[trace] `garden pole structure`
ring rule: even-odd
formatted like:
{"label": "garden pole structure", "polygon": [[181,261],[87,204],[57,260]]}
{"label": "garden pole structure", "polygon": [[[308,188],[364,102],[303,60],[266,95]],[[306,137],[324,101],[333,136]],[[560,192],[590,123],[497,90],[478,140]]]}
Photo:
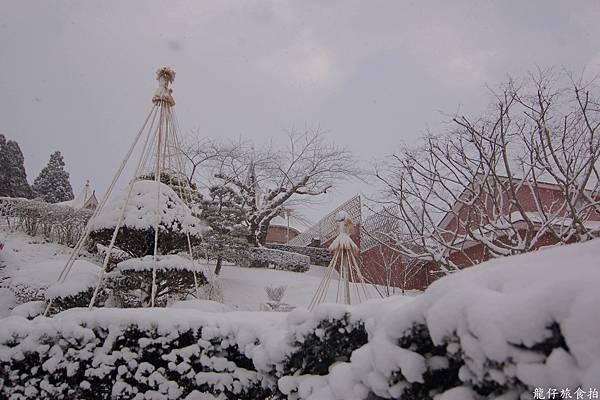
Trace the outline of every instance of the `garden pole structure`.
{"label": "garden pole structure", "polygon": [[[147,171],[152,171],[156,183],[157,191],[154,227],[153,265],[152,276],[151,306],[155,306],[156,288],[156,271],[158,264],[158,244],[160,239],[161,191],[161,176],[166,172],[172,173],[177,177],[185,176],[185,170],[182,152],[179,145],[177,126],[172,108],[175,104],[172,94],[171,85],[175,77],[175,73],[171,68],[163,67],[157,71],[157,78],[159,85],[152,98],[153,105],[140,130],[131,145],[106,192],[92,216],[88,222],[82,236],[73,250],[57,281],[61,284],[65,281],[90,234],[95,221],[105,208],[107,202],[112,193],[114,188],[143,137],[143,141],[135,167],[134,173],[128,184],[126,200],[121,210],[108,247],[104,256],[99,278],[89,305],[90,309],[94,306],[112,255],[116,240],[125,218],[126,209],[131,198],[134,185],[140,175]],[[192,196],[180,187],[179,197],[185,202],[185,196]],[[187,230],[189,256],[193,259],[191,241]],[[211,281],[213,277],[207,269],[204,275]],[[52,305],[51,300],[45,311],[44,316],[48,313]],[[194,277],[197,289],[197,278],[194,270]]]}
{"label": "garden pole structure", "polygon": [[[353,229],[353,224],[348,214],[342,211],[337,215],[338,227],[338,235],[329,247],[329,249],[333,254],[332,259],[317,290],[308,306],[309,310],[313,310],[315,306],[326,301],[329,285],[336,270],[338,277],[336,297],[336,303],[341,303],[348,304],[359,303],[369,298],[365,280],[358,265],[357,258],[359,249],[350,236]],[[355,290],[355,296],[352,292],[353,286]]]}

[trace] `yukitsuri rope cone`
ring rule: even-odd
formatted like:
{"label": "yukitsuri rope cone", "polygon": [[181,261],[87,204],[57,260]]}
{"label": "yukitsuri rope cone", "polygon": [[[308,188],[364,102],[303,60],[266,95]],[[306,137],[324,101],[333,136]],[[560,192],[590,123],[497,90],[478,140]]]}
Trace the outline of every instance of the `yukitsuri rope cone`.
{"label": "yukitsuri rope cone", "polygon": [[[134,185],[140,175],[145,171],[152,171],[156,183],[157,191],[154,230],[151,307],[155,305],[156,289],[156,272],[158,260],[158,247],[159,235],[161,187],[160,178],[163,172],[173,173],[177,176],[184,176],[185,168],[178,136],[177,122],[172,109],[175,104],[172,94],[171,85],[175,78],[175,72],[166,66],[157,70],[157,78],[159,85],[152,98],[153,105],[144,122],[116,172],[106,192],[88,223],[80,239],[77,243],[59,276],[57,283],[63,283],[69,274],[91,232],[95,221],[105,208],[107,202],[130,159],[143,138],[143,142],[133,175],[128,184],[127,196],[104,257],[99,279],[88,308],[93,307],[103,283],[104,276],[112,254],[116,239],[125,217],[125,211],[131,198]],[[187,239],[189,255],[193,261],[191,241],[187,231]],[[189,194],[180,189],[179,197],[183,200]],[[50,301],[43,315],[48,315],[52,305]],[[204,273],[211,282],[212,275],[207,269]],[[197,277],[194,271],[195,284],[198,291]]]}
{"label": "yukitsuri rope cone", "polygon": [[332,259],[308,307],[310,310],[327,300],[327,295],[331,281],[335,271],[337,274],[337,280],[336,303],[352,304],[356,304],[366,300],[370,297],[367,288],[367,284],[360,270],[357,260],[359,249],[350,236],[354,225],[346,212],[342,211],[337,215],[338,235],[328,248],[333,254]]}

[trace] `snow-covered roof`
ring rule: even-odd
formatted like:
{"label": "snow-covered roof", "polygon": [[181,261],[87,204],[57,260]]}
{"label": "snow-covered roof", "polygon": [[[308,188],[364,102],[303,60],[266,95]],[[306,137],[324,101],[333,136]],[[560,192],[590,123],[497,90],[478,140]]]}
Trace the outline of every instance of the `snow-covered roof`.
{"label": "snow-covered roof", "polygon": [[362,210],[360,194],[355,196],[343,203],[311,227],[289,241],[288,244],[298,246],[306,246],[316,238],[320,239],[321,243],[325,242],[333,238],[337,235],[337,219],[339,211],[345,211],[347,215],[351,218],[354,224],[360,225],[362,221],[361,212]]}
{"label": "snow-covered roof", "polygon": [[62,205],[71,207],[77,209],[81,209],[86,207],[89,203],[91,199],[95,199],[95,191],[91,188],[89,179],[76,197],[72,200],[57,203],[58,205]]}

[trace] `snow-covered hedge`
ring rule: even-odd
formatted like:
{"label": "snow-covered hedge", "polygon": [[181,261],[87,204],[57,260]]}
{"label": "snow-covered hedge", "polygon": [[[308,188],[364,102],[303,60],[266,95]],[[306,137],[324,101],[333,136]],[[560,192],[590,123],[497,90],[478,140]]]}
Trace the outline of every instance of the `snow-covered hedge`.
{"label": "snow-covered hedge", "polygon": [[596,240],[587,243],[549,249],[524,255],[494,260],[437,281],[422,295],[407,303],[383,312],[379,323],[366,323],[370,342],[354,352],[349,363],[339,363],[331,368],[325,385],[305,398],[325,400],[374,398],[431,399],[440,394],[436,400],[515,399],[531,399],[535,389],[569,389],[572,394],[580,387],[585,391],[597,387],[600,374],[600,314],[596,311],[600,300],[600,271],[597,267],[597,260],[600,255],[600,242]]}
{"label": "snow-covered hedge", "polygon": [[91,312],[77,311],[60,314],[52,319],[40,317],[32,322],[17,316],[5,319],[0,327],[0,398],[23,399],[55,398],[62,399],[265,399],[271,391],[263,387],[250,357],[257,344],[260,330],[273,325],[273,317],[265,313],[259,318],[244,313],[206,314],[191,310],[132,310],[100,309]]}
{"label": "snow-covered hedge", "polygon": [[320,387],[324,384],[330,367],[336,363],[349,361],[352,352],[367,343],[368,338],[363,319],[363,312],[355,316],[350,313],[348,307],[336,305],[322,305],[312,313],[302,310],[293,311],[287,319],[283,334],[278,337],[272,336],[261,345],[255,353],[254,361],[259,370],[273,382],[273,390],[279,397],[292,399],[301,398],[314,386]]}
{"label": "snow-covered hedge", "polygon": [[298,246],[283,244],[277,244],[267,244],[266,247],[273,249],[279,250],[306,255],[310,257],[310,263],[314,265],[327,265],[331,261],[332,257],[332,253],[328,250],[324,248],[316,247],[302,246]]}
{"label": "snow-covered hedge", "polygon": [[536,388],[581,390],[597,387],[600,374],[600,295],[599,244],[598,240],[489,262],[435,282],[424,294],[414,298],[398,296],[350,307],[322,304],[313,312],[298,309],[288,314],[251,312],[207,313],[180,309],[67,311],[51,319],[39,318],[30,322],[20,317],[8,317],[0,326],[0,398],[12,393],[15,399],[54,397],[62,398],[128,398],[267,399],[343,400],[410,399],[440,400],[529,399]]}
{"label": "snow-covered hedge", "polygon": [[241,265],[249,267],[254,266],[269,267],[282,270],[297,272],[305,272],[309,270],[310,266],[310,259],[308,256],[300,254],[262,247],[253,247],[248,250],[246,259],[242,260]]}
{"label": "snow-covered hedge", "polygon": [[73,245],[77,242],[93,212],[85,209],[77,209],[64,205],[46,203],[41,201],[32,200],[20,198],[14,198],[0,197],[0,216],[7,219],[13,228],[22,230],[26,233],[32,236],[43,234],[47,240],[67,245]]}
{"label": "snow-covered hedge", "polygon": [[[266,268],[270,268],[295,272],[305,272],[309,270],[311,264],[309,256],[301,254],[263,247],[251,247],[244,249],[236,249],[232,251],[220,250],[218,256],[229,262],[237,264],[243,267]],[[194,247],[194,256],[201,258],[217,259],[217,255],[211,253],[210,247],[203,244]]]}

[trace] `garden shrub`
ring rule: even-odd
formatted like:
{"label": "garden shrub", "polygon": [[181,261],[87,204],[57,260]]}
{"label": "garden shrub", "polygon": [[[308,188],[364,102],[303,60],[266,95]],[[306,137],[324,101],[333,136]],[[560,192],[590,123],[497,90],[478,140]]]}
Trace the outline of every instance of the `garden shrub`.
{"label": "garden shrub", "polygon": [[[203,270],[193,261],[177,255],[159,256],[157,260],[156,277],[156,289],[155,306],[165,306],[168,300],[183,300],[196,289],[196,285],[201,286],[208,282]],[[107,284],[121,301],[123,306],[134,307],[149,306],[151,302],[152,281],[154,257],[150,255],[140,258],[133,258],[119,263],[114,270],[107,275]]]}
{"label": "garden shrub", "polygon": [[159,326],[147,323],[144,318],[133,317],[132,323],[125,315],[108,312],[98,313],[99,319],[112,320],[110,325],[100,324],[90,318],[72,319],[67,316],[53,323],[36,326],[36,321],[27,322],[20,317],[11,317],[11,323],[28,324],[0,342],[0,397],[15,399],[53,398],[60,399],[130,399],[153,398],[180,399],[195,391],[210,393],[221,398],[234,400],[266,398],[270,393],[269,388],[262,388],[251,360],[241,351],[236,339],[226,327],[200,321],[185,325]]}

